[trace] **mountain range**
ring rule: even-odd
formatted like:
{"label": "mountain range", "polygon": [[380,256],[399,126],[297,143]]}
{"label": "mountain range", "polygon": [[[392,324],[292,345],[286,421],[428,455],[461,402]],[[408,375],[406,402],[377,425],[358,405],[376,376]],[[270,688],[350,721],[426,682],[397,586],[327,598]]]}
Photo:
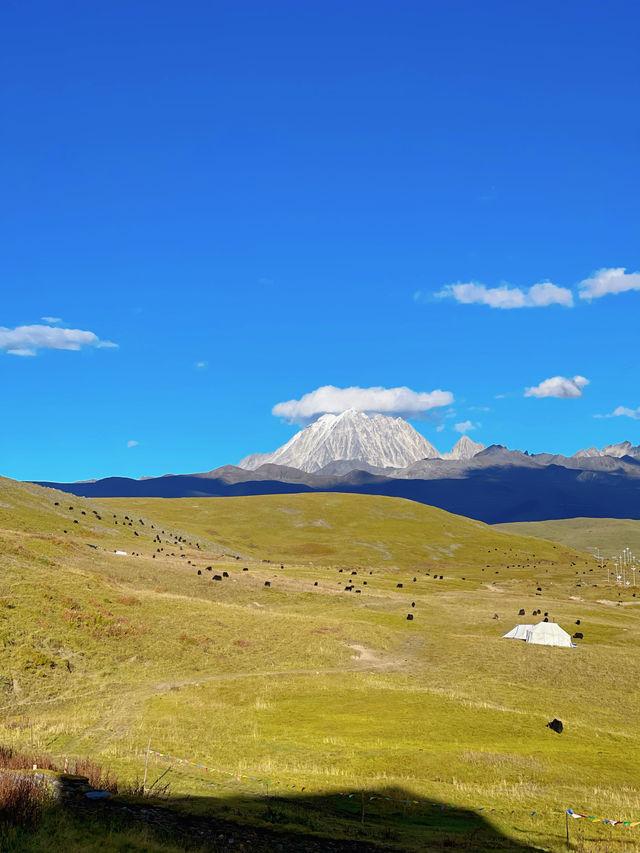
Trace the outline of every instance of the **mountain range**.
{"label": "mountain range", "polygon": [[243,459],[237,466],[229,465],[203,473],[134,479],[113,477],[82,483],[57,483],[38,481],[40,485],[52,486],[77,495],[92,497],[169,497],[247,495],[317,491],[330,491],[388,495],[411,499],[489,523],[555,519],[581,516],[640,518],[640,448],[627,441],[601,449],[587,448],[569,457],[547,453],[531,454],[493,444],[487,448],[463,435],[450,452],[442,454],[404,419],[349,410],[339,415],[327,414],[297,433],[287,443],[272,453],[254,454]]}

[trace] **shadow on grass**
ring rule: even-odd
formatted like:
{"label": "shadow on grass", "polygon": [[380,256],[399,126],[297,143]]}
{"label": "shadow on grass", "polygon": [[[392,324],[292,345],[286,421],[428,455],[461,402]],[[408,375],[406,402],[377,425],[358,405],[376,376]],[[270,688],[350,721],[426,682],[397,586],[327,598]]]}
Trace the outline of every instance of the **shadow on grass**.
{"label": "shadow on grass", "polygon": [[[173,798],[159,800],[118,797],[93,801],[82,795],[71,797],[59,806],[68,821],[93,824],[97,833],[143,828],[155,842],[184,849],[215,851],[304,851],[308,853],[370,853],[395,850],[419,851],[442,850],[533,852],[536,848],[515,841],[500,833],[480,812],[450,807],[442,803],[414,804],[410,793],[401,789],[369,791],[351,796],[294,794],[270,796],[249,795]],[[506,811],[499,816],[511,826],[522,823],[522,817]]]}

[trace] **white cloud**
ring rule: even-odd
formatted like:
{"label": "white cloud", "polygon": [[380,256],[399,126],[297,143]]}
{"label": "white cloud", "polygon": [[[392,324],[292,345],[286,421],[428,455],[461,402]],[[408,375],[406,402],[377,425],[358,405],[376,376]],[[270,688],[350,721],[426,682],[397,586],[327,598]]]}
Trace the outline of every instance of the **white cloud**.
{"label": "white cloud", "polygon": [[591,278],[583,280],[578,286],[580,298],[590,301],[608,294],[616,294],[632,290],[640,290],[640,272],[626,273],[626,268],[605,268],[597,271]]}
{"label": "white cloud", "polygon": [[127,442],[127,448],[131,448],[135,447],[139,445],[139,442],[134,440],[131,440]]}
{"label": "white cloud", "polygon": [[70,329],[41,325],[31,325],[12,328],[0,327],[0,348],[9,354],[21,356],[35,356],[39,349],[67,350],[76,351],[84,347],[114,347],[118,345],[108,341],[101,341],[93,332],[75,329]]}
{"label": "white cloud", "polygon": [[199,369],[203,369],[207,367],[207,362],[205,361],[199,361],[194,364],[195,367]]}
{"label": "white cloud", "polygon": [[618,406],[613,412],[603,415],[593,415],[597,418],[608,418],[622,416],[629,417],[636,420],[640,420],[640,406],[636,409],[632,409],[622,406]]}
{"label": "white cloud", "polygon": [[443,424],[441,424],[437,426],[436,429],[437,432],[441,432],[445,429],[445,425]]}
{"label": "white cloud", "polygon": [[56,324],[62,322],[60,317],[50,317],[44,316],[46,317],[41,317],[41,320],[49,324]]}
{"label": "white cloud", "polygon": [[331,413],[338,414],[349,409],[370,413],[379,413],[409,417],[420,417],[430,410],[451,404],[453,400],[453,394],[448,391],[436,390],[429,392],[417,392],[407,387],[386,388],[380,387],[361,388],[356,386],[345,388],[326,385],[304,395],[298,400],[292,400],[276,404],[272,409],[272,413],[291,422],[310,422],[322,414]]}
{"label": "white cloud", "polygon": [[569,307],[573,307],[573,294],[569,289],[556,286],[550,282],[544,282],[533,285],[528,289],[512,288],[507,285],[493,288],[488,288],[482,284],[474,282],[460,283],[445,286],[442,291],[435,294],[438,298],[452,297],[457,301],[464,304],[471,304],[475,303],[487,305],[493,308],[508,309],[531,307],[545,307],[553,304],[557,304]]}
{"label": "white cloud", "polygon": [[542,381],[539,385],[526,388],[524,396],[566,398],[564,399],[583,397],[583,387],[589,384],[589,380],[581,376],[577,376],[570,378],[560,376],[556,376]]}
{"label": "white cloud", "polygon": [[462,422],[454,425],[454,430],[462,434],[466,434],[466,433],[476,429],[479,425],[473,423],[469,420]]}

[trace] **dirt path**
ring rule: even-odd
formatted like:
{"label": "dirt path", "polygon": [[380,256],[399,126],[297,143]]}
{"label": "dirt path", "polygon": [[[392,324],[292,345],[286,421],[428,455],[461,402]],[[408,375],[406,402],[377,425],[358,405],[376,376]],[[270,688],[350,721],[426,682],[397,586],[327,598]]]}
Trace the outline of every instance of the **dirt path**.
{"label": "dirt path", "polygon": [[225,681],[230,682],[248,678],[269,677],[305,676],[314,677],[322,675],[338,675],[351,672],[382,671],[389,671],[399,668],[402,662],[401,658],[395,655],[386,659],[381,658],[374,650],[358,645],[347,646],[357,653],[351,657],[353,663],[342,666],[319,669],[309,668],[302,668],[282,670],[262,670],[247,672],[240,672],[220,673],[202,678],[156,684],[154,689],[158,692],[190,686],[198,686],[204,683]]}

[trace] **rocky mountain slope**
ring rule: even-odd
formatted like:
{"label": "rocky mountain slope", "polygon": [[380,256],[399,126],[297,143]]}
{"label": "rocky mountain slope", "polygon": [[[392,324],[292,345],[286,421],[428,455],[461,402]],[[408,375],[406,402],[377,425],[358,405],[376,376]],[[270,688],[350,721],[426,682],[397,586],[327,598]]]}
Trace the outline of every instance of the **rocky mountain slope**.
{"label": "rocky mountain slope", "polygon": [[467,460],[472,458],[479,453],[486,449],[482,443],[478,442],[473,442],[467,435],[463,435],[456,443],[450,452],[441,454],[441,458],[447,460]]}
{"label": "rocky mountain slope", "polygon": [[606,457],[607,456],[621,458],[625,456],[629,456],[635,458],[640,459],[640,445],[634,446],[628,440],[618,444],[606,446],[600,450],[594,447],[590,447],[585,450],[581,450],[574,454],[574,458]]}
{"label": "rocky mountain slope", "polygon": [[250,455],[239,462],[238,467],[248,470],[256,470],[266,464],[283,465],[307,472],[345,473],[349,470],[402,469],[422,459],[469,459],[484,449],[484,445],[472,441],[466,435],[462,436],[450,452],[442,454],[404,419],[378,414],[371,416],[355,410],[348,410],[338,415],[326,414],[293,436],[287,443],[271,453]]}
{"label": "rocky mountain slope", "polygon": [[254,470],[267,463],[283,465],[307,472],[315,472],[338,460],[351,460],[381,468],[402,468],[420,459],[441,456],[436,449],[404,419],[376,414],[371,417],[364,413],[351,409],[338,415],[326,414],[296,434],[284,445],[272,453],[251,455],[242,460],[237,466],[249,470]]}

